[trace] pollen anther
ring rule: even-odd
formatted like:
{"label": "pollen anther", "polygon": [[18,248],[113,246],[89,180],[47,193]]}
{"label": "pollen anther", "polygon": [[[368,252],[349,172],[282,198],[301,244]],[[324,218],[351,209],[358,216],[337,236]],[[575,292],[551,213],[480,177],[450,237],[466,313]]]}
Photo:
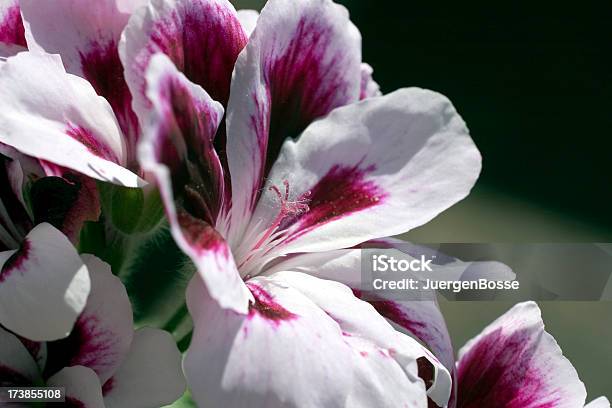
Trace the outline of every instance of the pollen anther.
{"label": "pollen anther", "polygon": [[279,212],[264,234],[257,243],[253,249],[257,249],[269,239],[276,231],[283,220],[289,217],[296,217],[309,211],[308,201],[311,194],[310,191],[304,193],[295,201],[289,201],[290,188],[288,180],[283,180],[283,184],[285,188],[284,195],[276,185],[269,187],[269,190],[274,192],[278,197],[280,204]]}

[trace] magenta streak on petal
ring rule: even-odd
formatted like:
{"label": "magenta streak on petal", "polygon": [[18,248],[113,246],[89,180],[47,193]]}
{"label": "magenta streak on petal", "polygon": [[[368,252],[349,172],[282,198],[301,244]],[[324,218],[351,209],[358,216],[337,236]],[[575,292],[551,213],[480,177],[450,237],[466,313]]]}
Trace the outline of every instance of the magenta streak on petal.
{"label": "magenta streak on petal", "polygon": [[115,153],[104,142],[100,140],[89,130],[81,126],[77,126],[69,123],[67,127],[66,134],[82,144],[93,154],[103,159],[120,164],[119,160]]}
{"label": "magenta streak on petal", "polygon": [[86,408],[86,405],[81,401],[75,398],[69,397],[65,397],[64,407],[69,408]]}
{"label": "magenta streak on petal", "polygon": [[361,75],[361,84],[359,100],[363,100],[369,97],[368,92],[368,85],[371,80],[371,74],[363,69],[362,68]]}
{"label": "magenta streak on petal", "polygon": [[[236,16],[228,7],[217,2],[200,0],[184,2],[170,14],[165,16],[154,24],[146,50],[136,59],[135,66],[143,78],[152,54],[162,52],[169,56],[178,69],[192,82],[201,86],[212,98],[226,107],[229,97],[231,78],[235,63],[239,54],[247,43],[248,38]],[[222,122],[213,141],[223,169],[229,174],[226,153],[226,134],[224,122]],[[231,181],[227,176],[224,180],[227,192],[223,197],[226,203],[230,203]],[[146,95],[144,80],[140,87],[141,94]]]}
{"label": "magenta streak on petal", "polygon": [[255,93],[252,97],[255,108],[255,113],[250,116],[251,127],[255,130],[255,134],[257,139],[257,149],[252,149],[253,163],[259,163],[258,169],[254,169],[255,173],[253,180],[253,184],[251,187],[251,195],[250,210],[254,209],[257,203],[263,180],[266,164],[266,156],[268,147],[269,123],[269,113],[270,109],[269,102],[269,95],[267,100],[260,100]]}
{"label": "magenta streak on petal", "polygon": [[152,30],[146,61],[141,60],[138,64],[143,73],[146,68],[149,58],[153,53],[161,51],[168,55],[177,67],[181,71],[193,82],[202,86],[213,98],[226,106],[228,101],[231,77],[237,57],[246,44],[247,38],[239,22],[229,9],[215,2],[197,0],[183,7],[176,10],[156,23]]}
{"label": "magenta streak on petal", "polygon": [[373,182],[365,179],[366,174],[375,170],[374,164],[365,169],[360,169],[358,164],[352,167],[334,165],[327,173],[311,190],[307,191],[309,211],[293,219],[287,219],[281,226],[281,230],[294,225],[298,230],[288,238],[292,240],[312,229],[329,222],[372,207],[380,204],[388,196],[380,187]]}
{"label": "magenta streak on petal", "polygon": [[199,219],[192,216],[184,211],[180,210],[177,216],[179,225],[184,237],[191,248],[198,254],[211,251],[227,259],[230,257],[228,247],[219,233],[209,224]]}
{"label": "magenta streak on petal", "polygon": [[275,301],[273,297],[266,291],[258,285],[251,283],[247,283],[247,286],[253,295],[254,301],[249,306],[249,316],[252,317],[256,315],[260,316],[277,324],[283,321],[294,320],[297,316],[287,310]]}
{"label": "magenta streak on petal", "polygon": [[[452,372],[453,382],[456,382],[456,373],[454,361],[454,356],[452,353],[453,347],[447,331],[443,328],[431,321],[418,320],[412,317],[408,313],[408,309],[402,309],[401,305],[396,302],[389,300],[370,300],[375,297],[370,293],[366,301],[372,305],[380,315],[398,325],[427,345],[440,361],[446,365],[448,369]],[[364,294],[360,289],[352,289],[355,296],[359,298],[364,298]],[[439,408],[434,402],[428,399],[428,408]],[[455,389],[451,389],[451,402],[448,406],[453,406],[452,403],[455,396]],[[379,247],[383,245],[391,245],[387,242],[382,241],[375,244]]]}
{"label": "magenta streak on petal", "polygon": [[[400,307],[398,304],[392,301],[384,300],[368,301],[375,309],[378,313],[407,330],[421,340],[428,344],[434,343],[444,337],[444,334],[438,331],[436,325],[428,325],[424,322],[411,319]],[[360,298],[361,292],[357,290],[353,290],[356,296]]]}
{"label": "magenta streak on petal", "polygon": [[41,343],[39,342],[33,341],[23,337],[19,336],[18,335],[19,339],[29,352],[32,356],[32,357],[36,358],[40,352],[41,348]]}
{"label": "magenta streak on petal", "polygon": [[252,250],[258,249],[271,237],[285,218],[294,218],[308,211],[309,211],[308,202],[310,194],[305,194],[302,198],[297,201],[290,201],[289,196],[290,193],[288,180],[284,180],[284,192],[283,194],[277,186],[271,186],[270,190],[277,194],[278,200],[279,198],[280,208],[276,217],[268,227],[267,231],[254,246]]}
{"label": "magenta streak on petal", "polygon": [[12,254],[9,258],[4,264],[0,270],[0,283],[4,282],[13,272],[20,269],[31,254],[31,243],[26,237],[22,242],[20,248],[16,252]]}
{"label": "magenta streak on petal", "polygon": [[[381,301],[369,301],[370,304],[383,316],[406,329],[415,334],[430,335],[425,331],[427,327],[426,323],[412,320],[405,314],[397,304],[392,301],[379,300]],[[356,297],[359,291],[354,290],[354,294],[356,292]]]}
{"label": "magenta streak on petal", "polygon": [[70,335],[64,339],[47,343],[48,358],[44,372],[44,377],[48,378],[63,368],[76,365],[81,365],[92,369],[99,375],[110,368],[115,367],[120,357],[118,353],[118,334],[112,331],[112,329],[101,324],[97,316],[82,314],[77,321]]}
{"label": "magenta streak on petal", "polygon": [[5,12],[4,19],[0,23],[0,41],[9,44],[14,44],[27,47],[24,28],[20,12],[20,7],[16,4],[8,8]]}
{"label": "magenta streak on petal", "polygon": [[82,70],[85,77],[92,85],[98,94],[108,100],[115,114],[128,143],[128,165],[131,169],[136,167],[136,147],[140,130],[137,117],[132,108],[132,97],[124,77],[124,69],[119,57],[117,44],[113,41],[104,45],[93,43],[87,47],[88,53],[80,52]]}
{"label": "magenta streak on petal", "polygon": [[335,42],[333,38],[336,34],[331,26],[323,24],[316,18],[304,18],[300,21],[284,54],[276,55],[274,49],[268,50],[270,54],[264,57],[264,78],[270,92],[271,106],[270,126],[266,172],[270,169],[278,154],[283,141],[288,137],[297,137],[312,121],[325,115],[338,107],[354,102],[355,97],[350,94],[352,84],[346,79],[346,71],[342,68],[348,64],[349,51],[339,50],[330,58],[324,54],[330,53],[329,46]]}
{"label": "magenta streak on petal", "polygon": [[0,387],[21,386],[33,386],[32,381],[27,378],[21,374],[9,367],[0,364]]}
{"label": "magenta streak on petal", "polygon": [[102,394],[105,395],[112,390],[115,386],[115,382],[114,377],[111,377],[103,384],[102,389]]}
{"label": "magenta streak on petal", "polygon": [[555,408],[560,401],[558,391],[549,389],[543,380],[551,373],[541,372],[535,367],[538,357],[535,353],[535,348],[538,341],[528,330],[520,331],[507,336],[502,333],[501,328],[480,339],[461,360],[458,367],[458,377],[457,408],[466,408],[497,407],[502,408]]}
{"label": "magenta streak on petal", "polygon": [[196,97],[186,85],[173,76],[168,75],[160,79],[158,98],[163,102],[162,117],[155,141],[155,151],[157,160],[169,167],[174,192],[177,197],[182,197],[183,205],[189,212],[211,224],[215,223],[221,207],[224,194],[224,173],[212,143],[215,134],[218,114],[208,102]]}
{"label": "magenta streak on petal", "polygon": [[43,159],[38,159],[38,163],[39,163],[43,170],[45,175],[48,176],[62,177],[66,170],[66,168],[57,165],[51,162],[47,161]]}

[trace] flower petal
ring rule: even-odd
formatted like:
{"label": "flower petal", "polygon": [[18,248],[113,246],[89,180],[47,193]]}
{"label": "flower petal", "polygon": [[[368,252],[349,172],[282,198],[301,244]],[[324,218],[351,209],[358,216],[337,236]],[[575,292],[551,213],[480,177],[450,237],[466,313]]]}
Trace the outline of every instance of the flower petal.
{"label": "flower petal", "polygon": [[0,90],[3,96],[0,100],[0,142],[15,148],[24,154],[75,170],[93,178],[133,187],[143,183],[140,179],[122,166],[126,163],[125,144],[111,108],[105,100],[97,95],[89,83],[83,79],[66,73],[58,56],[26,52],[10,58],[0,66]]}
{"label": "flower petal", "polygon": [[27,206],[24,196],[24,191],[28,188],[30,183],[39,178],[45,176],[44,170],[40,163],[35,159],[25,155],[10,146],[0,143],[0,155],[5,156],[6,169],[8,182],[12,189],[14,194],[23,207]]}
{"label": "flower petal", "polygon": [[360,100],[372,97],[381,96],[380,86],[373,79],[373,69],[370,65],[366,63],[361,63],[361,79]]}
{"label": "flower petal", "polygon": [[[383,316],[395,324],[397,328],[409,334],[423,342],[445,366],[449,371],[453,371],[455,363],[452,343],[443,317],[437,305],[435,294],[431,296],[431,300],[407,301],[398,301],[381,298],[373,301],[374,294],[363,292],[361,275],[362,261],[362,253],[360,249],[348,249],[293,255],[266,270],[266,275],[275,273],[279,271],[294,271],[304,273],[321,278],[343,283],[351,288],[357,297],[369,302]],[[401,245],[410,245],[403,241]]]}
{"label": "flower petal", "polygon": [[82,262],[75,249],[66,237],[49,224],[44,223],[37,226],[27,235],[19,250],[0,253],[0,308],[0,323],[8,329],[22,336],[35,341],[54,340],[67,336],[85,305],[90,289],[90,280],[87,267]]}
{"label": "flower petal", "polygon": [[[53,166],[39,161],[23,154],[9,146],[0,144],[0,154],[7,155],[7,159],[0,156],[0,180],[8,179],[7,187],[0,187],[0,195],[3,201],[0,206],[4,205],[9,216],[9,222],[13,221],[16,227],[23,231],[29,231],[32,227],[32,219],[35,224],[48,222],[64,233],[73,243],[77,243],[82,226],[87,221],[97,221],[100,214],[100,207],[99,196],[95,180],[58,166]],[[51,166],[57,175],[45,177],[46,170]],[[7,223],[0,209],[0,227],[6,227]],[[26,233],[17,234],[20,240]],[[26,204],[26,195],[29,202]]]}
{"label": "flower petal", "polygon": [[126,290],[119,278],[113,275],[108,265],[92,255],[84,255],[83,260],[86,264],[91,276],[91,292],[87,301],[87,305],[79,317],[70,335],[65,339],[48,343],[48,358],[45,370],[45,376],[51,376],[64,367],[80,365],[92,369],[103,383],[111,377],[122,363],[129,350],[133,335],[133,327],[132,310]]}
{"label": "flower petal", "polygon": [[[184,367],[196,402],[203,406],[262,407],[346,407],[395,407],[400,406],[427,407],[426,386],[418,376],[418,358],[425,356],[435,361],[415,340],[396,331],[366,303],[355,298],[348,287],[295,272],[281,272],[271,276],[253,278],[248,284],[254,296],[249,315],[243,316],[218,308],[209,298],[201,281],[195,278],[188,289],[188,304],[194,320],[194,335],[184,363]],[[427,386],[444,375],[441,368],[437,378],[427,376]]]}
{"label": "flower petal", "polygon": [[533,301],[517,305],[490,325],[478,336],[466,344],[459,352],[458,373],[458,408],[467,408],[487,406],[533,408],[547,407],[554,408],[572,408],[584,406],[586,397],[585,388],[572,365],[562,354],[561,350],[551,335],[545,332],[539,308]]}
{"label": "flower petal", "polygon": [[171,335],[161,330],[144,328],[135,333],[130,351],[120,368],[104,385],[104,401],[107,408],[143,408],[164,406],[177,400],[183,393],[185,389],[185,382],[181,366],[181,355]]}
{"label": "flower petal", "polygon": [[585,408],[610,408],[610,403],[608,399],[604,397],[600,397],[586,405]]}
{"label": "flower petal", "polygon": [[80,366],[66,367],[56,374],[47,381],[47,385],[53,387],[65,387],[66,400],[63,406],[67,408],[104,408],[104,403],[100,384],[99,380],[94,371],[86,367]]}
{"label": "flower petal", "polygon": [[250,36],[254,30],[257,23],[259,16],[259,12],[256,10],[246,9],[237,10],[237,15],[240,22],[247,36]]}
{"label": "flower petal", "polygon": [[31,356],[35,361],[40,370],[43,370],[46,363],[47,355],[47,349],[46,342],[40,342],[32,341],[21,336],[17,336],[23,345],[28,351]]}
{"label": "flower petal", "polygon": [[152,0],[148,6],[137,11],[130,20],[126,28],[120,48],[121,58],[126,70],[125,74],[134,98],[134,106],[137,113],[143,117],[150,107],[145,94],[145,74],[151,58],[155,53],[163,53],[169,56],[173,63],[193,82],[201,86],[216,100],[225,105],[228,98],[231,75],[237,55],[245,45],[247,38],[238,20],[234,7],[226,0]]}
{"label": "flower petal", "polygon": [[25,346],[22,343],[17,336],[5,330],[0,325],[0,387],[17,386],[33,386],[41,381],[40,374],[36,363]]}
{"label": "flower petal", "polygon": [[20,11],[19,0],[0,0],[0,66],[3,62],[2,58],[7,58],[23,51],[27,51],[23,23]]}
{"label": "flower petal", "polygon": [[20,0],[25,23],[29,49],[60,55],[68,72],[82,77],[88,80],[99,95],[107,99],[113,109],[120,125],[127,138],[127,162],[132,165],[135,161],[135,150],[137,138],[139,134],[138,120],[131,107],[131,96],[123,75],[123,67],[119,58],[118,45],[123,30],[133,10],[145,4],[147,0],[99,0],[92,2],[73,0],[58,0],[51,2],[41,2],[37,0]]}
{"label": "flower petal", "polygon": [[277,245],[279,253],[311,252],[350,247],[372,239],[400,234],[425,223],[466,196],[477,179],[481,166],[481,159],[464,123],[448,99],[434,92],[412,88],[403,89],[382,97],[369,99],[336,110],[327,117],[310,125],[297,142],[289,141],[285,143],[279,159],[274,165],[252,221],[251,228],[262,229],[273,225],[278,216],[280,206],[277,186],[286,186],[287,201],[308,204],[308,210],[284,219],[279,226],[282,242]]}
{"label": "flower petal", "polygon": [[[29,49],[54,54],[60,54],[67,71],[73,74],[85,77],[88,67],[94,63],[89,57],[93,54],[107,49],[114,48],[112,53],[117,54],[117,44],[132,12],[147,2],[144,0],[100,0],[92,3],[75,0],[56,0],[49,4],[45,4],[35,0],[19,0],[26,27],[26,33]],[[98,60],[98,63],[111,61]],[[115,59],[116,63],[120,64],[119,60]],[[93,78],[99,80],[104,78]],[[106,77],[111,77],[110,73]]]}
{"label": "flower petal", "polygon": [[[296,274],[288,272],[278,274],[282,279],[290,281],[298,289],[334,318],[341,326],[345,325],[345,328],[361,325],[360,319],[367,319],[365,311],[372,309],[359,302],[365,313],[354,312],[349,305],[337,305],[337,297],[324,295],[326,285],[324,280],[314,278],[308,275]],[[420,345],[414,351],[418,356],[417,361],[419,368],[419,376],[425,380],[428,397],[443,407],[448,401],[452,384],[450,374],[436,357]],[[383,324],[377,327],[373,323],[373,327],[363,328],[352,334],[362,337],[369,337],[373,339],[380,335],[384,335]],[[431,378],[423,378],[423,365],[430,371]],[[372,321],[376,318],[382,322],[384,316],[370,312]],[[353,308],[359,310],[356,304],[357,298],[355,298]],[[345,286],[334,283],[339,289]],[[430,361],[427,363],[422,363],[423,358]],[[383,336],[376,339],[382,343]],[[391,354],[397,352],[392,349]]]}
{"label": "flower petal", "polygon": [[[362,249],[347,249],[314,253],[294,254],[266,269],[265,275],[285,270],[306,273],[321,278],[340,282],[350,287],[356,296],[370,303],[378,313],[390,321],[395,328],[418,339],[429,348],[450,373],[454,374],[455,368],[454,350],[444,318],[440,311],[435,292],[422,293],[423,299],[416,301],[403,301],[385,298],[384,294],[364,291],[361,272],[362,264]],[[435,261],[439,261],[440,265],[434,265],[435,274],[441,279],[453,280],[470,279],[477,279],[483,277],[501,279],[512,279],[513,273],[506,267],[493,262],[465,262],[445,256],[428,248],[395,239],[386,239],[365,243],[363,247],[389,249],[396,248],[403,252],[404,256],[411,253],[418,254],[436,254]],[[430,388],[427,395],[432,395],[438,390]]]}
{"label": "flower petal", "polygon": [[[248,219],[255,206],[263,180],[280,149],[282,142],[288,137],[296,137],[314,120],[325,115],[335,108],[358,101],[360,87],[361,39],[359,32],[350,21],[346,9],[330,0],[299,0],[293,1],[269,0],[263,9],[247,46],[237,59],[228,109],[228,160],[232,181],[233,213],[234,225],[244,225],[241,220]],[[243,231],[238,228],[234,235],[241,236]]]}
{"label": "flower petal", "polygon": [[[384,292],[367,291],[362,280],[362,249],[381,249],[402,251],[397,258],[410,256],[417,258],[423,255],[432,260],[433,273],[439,280],[476,280],[482,278],[493,280],[512,280],[516,276],[508,267],[497,262],[465,262],[448,256],[430,248],[391,238],[385,238],[367,242],[357,248],[311,253],[294,254],[276,262],[273,266],[266,268],[265,275],[273,274],[279,271],[294,271],[304,273],[324,279],[340,282],[350,287],[356,296],[369,303],[398,330],[420,340],[455,377],[455,365],[454,350],[445,320],[439,308],[435,291],[421,291],[419,300],[400,300],[386,298]],[[436,389],[433,387],[428,390],[428,395],[435,397]],[[420,279],[425,277],[414,274],[411,278]]]}
{"label": "flower petal", "polygon": [[[143,142],[145,155],[152,154],[156,164],[166,168],[170,176],[175,199],[183,203],[183,207],[190,208],[192,213],[212,225],[216,223],[224,198],[224,178],[222,166],[213,146],[213,140],[224,113],[222,105],[212,100],[202,88],[190,82],[184,75],[179,72],[166,55],[158,54],[152,58],[147,74],[147,96],[153,105],[149,128]],[[147,163],[143,160],[145,168]]]}
{"label": "flower petal", "polygon": [[211,142],[223,114],[222,106],[212,100],[202,88],[189,82],[182,74],[178,73],[166,56],[158,55],[152,59],[147,78],[150,87],[148,95],[153,104],[150,121],[151,125],[144,137],[139,154],[142,167],[154,175],[158,184],[174,239],[180,248],[192,259],[208,286],[212,296],[223,306],[246,314],[250,294],[241,279],[229,248],[223,239],[212,227],[218,216],[223,196],[223,174]]}
{"label": "flower petal", "polygon": [[23,47],[17,45],[11,44],[7,44],[0,42],[0,66],[4,63],[6,58],[13,56],[19,53],[20,52],[27,51],[27,49]]}
{"label": "flower petal", "polygon": [[19,0],[0,0],[0,44],[26,47],[26,41],[24,33],[24,27],[20,11]]}

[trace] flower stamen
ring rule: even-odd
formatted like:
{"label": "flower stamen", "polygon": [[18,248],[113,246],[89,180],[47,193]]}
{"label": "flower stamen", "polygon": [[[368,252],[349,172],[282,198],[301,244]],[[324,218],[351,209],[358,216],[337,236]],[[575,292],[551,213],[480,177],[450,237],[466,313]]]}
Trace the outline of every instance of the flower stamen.
{"label": "flower stamen", "polygon": [[295,201],[289,201],[289,189],[290,189],[288,180],[283,180],[283,184],[285,188],[284,195],[277,186],[274,185],[268,188],[276,194],[280,202],[280,208],[278,214],[262,236],[253,248],[254,251],[259,248],[276,232],[282,221],[289,217],[293,217],[301,215],[309,211],[308,203],[310,195],[309,191],[305,193]]}

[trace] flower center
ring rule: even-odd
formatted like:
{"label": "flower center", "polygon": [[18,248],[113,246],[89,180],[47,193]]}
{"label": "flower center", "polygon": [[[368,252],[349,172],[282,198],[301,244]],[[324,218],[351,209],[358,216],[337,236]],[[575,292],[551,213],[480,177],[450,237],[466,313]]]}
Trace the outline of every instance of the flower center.
{"label": "flower center", "polygon": [[264,234],[253,248],[254,251],[259,248],[266,243],[266,242],[277,230],[282,221],[288,217],[298,216],[308,211],[309,211],[308,202],[309,192],[304,196],[299,198],[297,201],[289,201],[289,184],[287,180],[282,181],[285,187],[284,197],[283,195],[277,186],[271,186],[270,190],[276,193],[280,202],[280,209],[272,224],[267,229]]}
{"label": "flower center", "polygon": [[254,276],[263,265],[269,260],[265,256],[284,239],[283,234],[285,230],[282,226],[283,221],[287,220],[293,217],[297,217],[309,211],[308,203],[311,195],[309,191],[303,194],[294,201],[289,200],[290,192],[290,188],[288,180],[283,180],[284,192],[276,185],[270,187],[269,190],[275,193],[279,202],[279,211],[268,227],[258,233],[256,237],[251,242],[255,241],[256,243],[249,247],[243,261],[239,263],[238,267],[242,275],[250,277]]}

